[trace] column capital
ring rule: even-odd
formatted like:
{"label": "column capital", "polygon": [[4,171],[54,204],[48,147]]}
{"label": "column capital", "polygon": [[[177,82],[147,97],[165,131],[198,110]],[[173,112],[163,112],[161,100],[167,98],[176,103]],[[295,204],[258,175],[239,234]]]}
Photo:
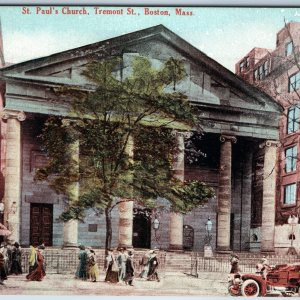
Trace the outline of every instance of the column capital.
{"label": "column capital", "polygon": [[192,134],[192,132],[188,131],[184,131],[172,130],[172,135],[177,138],[182,137],[186,139],[190,138]]}
{"label": "column capital", "polygon": [[280,142],[275,140],[266,140],[260,144],[259,147],[260,148],[262,149],[266,147],[278,147],[280,146]]}
{"label": "column capital", "polygon": [[235,136],[225,135],[221,135],[220,137],[220,141],[223,143],[227,141],[230,141],[231,143],[235,143],[237,142],[237,138]]}
{"label": "column capital", "polygon": [[26,118],[26,116],[24,112],[22,111],[13,110],[9,109],[3,109],[0,113],[0,118],[4,120],[11,119],[17,119],[19,121],[24,121]]}

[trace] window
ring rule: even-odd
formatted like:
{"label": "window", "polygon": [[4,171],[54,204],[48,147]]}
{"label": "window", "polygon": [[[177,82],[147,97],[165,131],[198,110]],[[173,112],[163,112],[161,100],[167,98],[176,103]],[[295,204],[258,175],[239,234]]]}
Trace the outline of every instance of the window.
{"label": "window", "polygon": [[268,61],[266,61],[256,69],[254,71],[254,79],[257,80],[263,80],[268,74]]}
{"label": "window", "polygon": [[245,70],[249,67],[249,63],[250,61],[249,57],[244,58],[242,61],[241,60],[239,67],[240,65],[240,72],[244,71]]}
{"label": "window", "polygon": [[258,80],[258,69],[255,69],[254,72],[254,80]]}
{"label": "window", "polygon": [[268,74],[268,61],[265,61],[263,65],[264,76],[267,76]]}
{"label": "window", "polygon": [[294,147],[287,148],[285,151],[285,169],[286,173],[296,171],[297,163],[297,146],[292,146]]}
{"label": "window", "polygon": [[288,42],[290,43],[286,44],[285,53],[286,56],[288,56],[292,54],[293,50],[293,43],[292,42]]}
{"label": "window", "polygon": [[300,88],[300,72],[297,73],[289,77],[289,92],[295,91],[296,90]]}
{"label": "window", "polygon": [[287,133],[291,133],[296,132],[299,128],[299,109],[297,106],[293,106],[288,109],[287,124]]}
{"label": "window", "polygon": [[296,183],[292,183],[294,184],[291,184],[284,186],[284,204],[295,204],[296,202]]}
{"label": "window", "polygon": [[88,224],[88,232],[97,232],[97,224]]}

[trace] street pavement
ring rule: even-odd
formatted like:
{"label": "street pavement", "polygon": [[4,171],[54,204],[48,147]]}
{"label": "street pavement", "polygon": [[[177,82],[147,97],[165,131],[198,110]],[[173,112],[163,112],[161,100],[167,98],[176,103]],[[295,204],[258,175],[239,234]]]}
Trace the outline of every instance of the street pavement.
{"label": "street pavement", "polygon": [[42,282],[34,282],[26,280],[25,274],[17,276],[11,276],[5,281],[5,285],[0,287],[0,295],[49,295],[47,296],[58,295],[64,296],[71,295],[76,295],[80,296],[85,295],[114,296],[227,296],[227,274],[217,273],[201,273],[198,278],[181,273],[166,273],[160,282],[150,281],[139,279],[134,279],[134,286],[128,286],[121,283],[113,284],[104,282],[104,273],[100,278],[99,282],[93,282],[77,280],[73,278],[71,274],[66,275],[56,274],[48,274]]}

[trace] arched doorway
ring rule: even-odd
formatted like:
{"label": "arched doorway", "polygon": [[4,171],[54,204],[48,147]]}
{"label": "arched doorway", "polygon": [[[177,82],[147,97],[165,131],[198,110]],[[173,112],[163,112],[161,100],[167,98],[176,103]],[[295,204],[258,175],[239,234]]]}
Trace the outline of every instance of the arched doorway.
{"label": "arched doorway", "polygon": [[134,211],[133,224],[133,237],[132,241],[134,249],[135,248],[150,248],[151,246],[151,222],[150,211],[147,209],[136,209],[135,207]]}

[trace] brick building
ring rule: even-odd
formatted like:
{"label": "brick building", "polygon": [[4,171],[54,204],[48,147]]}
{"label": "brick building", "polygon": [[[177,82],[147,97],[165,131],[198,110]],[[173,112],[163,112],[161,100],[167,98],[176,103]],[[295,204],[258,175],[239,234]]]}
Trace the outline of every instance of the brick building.
{"label": "brick building", "polygon": [[[190,164],[184,160],[184,136],[178,133],[178,141],[181,145],[182,152],[176,166],[181,178],[202,180],[215,188],[217,197],[205,205],[184,216],[179,214],[165,213],[158,215],[160,226],[156,233],[152,228],[152,221],[133,211],[140,209],[126,203],[113,210],[113,234],[112,245],[116,246],[120,243],[138,248],[147,248],[156,246],[166,249],[182,249],[203,250],[206,220],[210,217],[213,223],[213,248],[220,250],[248,250],[253,243],[250,232],[251,222],[250,213],[252,204],[256,196],[252,191],[257,182],[252,178],[253,166],[253,157],[260,153],[264,163],[263,173],[270,174],[278,137],[278,124],[281,108],[270,96],[250,85],[163,26],[160,25],[89,45],[6,67],[1,70],[1,80],[5,88],[4,108],[1,113],[2,121],[2,146],[1,169],[5,181],[3,201],[5,205],[4,222],[12,231],[11,240],[18,240],[24,245],[28,245],[38,239],[44,240],[48,246],[76,245],[80,243],[96,247],[103,247],[105,243],[105,223],[104,216],[97,217],[89,210],[84,223],[73,222],[61,223],[58,218],[64,208],[64,202],[61,196],[56,194],[45,182],[33,182],[35,169],[45,164],[46,158],[36,138],[49,115],[69,116],[68,107],[53,102],[55,95],[53,89],[62,85],[77,85],[85,88],[91,84],[81,75],[90,54],[95,53],[102,58],[113,55],[122,58],[123,71],[130,70],[132,57],[140,55],[149,59],[155,67],[171,57],[182,59],[186,69],[187,77],[178,84],[180,91],[185,92],[192,103],[200,108],[201,124],[205,133],[198,147],[208,155],[196,164]],[[262,234],[261,248],[266,251],[272,251],[274,247],[274,193],[271,187],[275,185],[275,175],[271,174],[260,188],[262,194],[263,204],[261,212],[265,230]]]}
{"label": "brick building", "polygon": [[[276,186],[275,247],[279,249],[285,249],[291,245],[291,240],[294,239],[293,244],[296,249],[300,250],[300,228],[296,219],[296,224],[292,227],[290,223],[292,216],[298,216],[300,211],[299,158],[299,144],[300,140],[299,123],[300,96],[299,94],[300,80],[299,57],[300,35],[300,23],[296,22],[290,22],[277,33],[276,46],[274,50],[255,48],[237,63],[235,67],[236,73],[238,75],[253,85],[263,90],[274,98],[279,103],[283,106],[284,111],[280,119],[280,143],[277,153],[277,161],[274,165],[274,171],[277,177]],[[252,231],[259,235],[262,224],[261,216],[260,212],[261,208],[261,202],[258,195],[255,205],[252,210]],[[257,156],[258,165],[260,158]],[[255,192],[259,194],[259,189]]]}

